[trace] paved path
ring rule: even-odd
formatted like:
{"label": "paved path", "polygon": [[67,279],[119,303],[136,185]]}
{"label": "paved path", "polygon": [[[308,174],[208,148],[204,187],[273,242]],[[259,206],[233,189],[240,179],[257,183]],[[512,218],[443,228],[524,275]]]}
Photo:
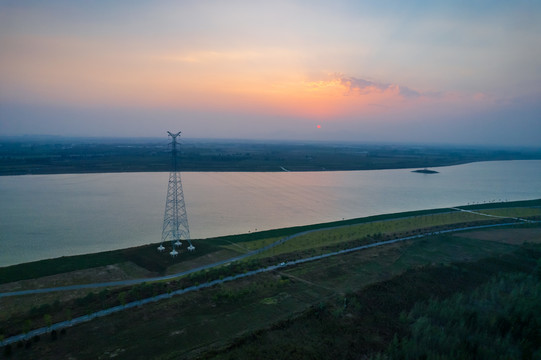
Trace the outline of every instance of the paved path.
{"label": "paved path", "polygon": [[530,223],[531,222],[536,222],[534,221],[516,217],[502,216],[487,214],[476,211],[469,210],[458,208],[451,208],[451,209],[463,212],[465,212],[473,214],[480,215],[488,217],[504,219],[513,219],[518,221]]}
{"label": "paved path", "polygon": [[[435,235],[463,231],[517,225],[516,221],[509,223],[474,226],[451,229],[411,236],[364,245],[306,258],[291,261],[277,265],[273,265],[244,273],[226,277],[186,288],[144,299],[113,307],[66,321],[56,323],[49,327],[44,327],[33,330],[26,334],[21,334],[4,339],[0,345],[5,345],[32,338],[33,336],[45,334],[53,330],[57,330],[90,321],[95,318],[104,316],[131,308],[142,306],[146,304],[170,298],[174,296],[210,287],[227,282],[254,275],[308,262],[353,252],[366,249]],[[316,230],[311,230],[286,237],[276,242],[265,247],[251,252],[250,254],[254,254],[273,247],[290,239],[295,236],[299,236]],[[541,221],[529,221],[533,223],[541,223]],[[230,259],[222,262],[225,263],[234,260]],[[243,258],[243,255],[233,259]],[[175,277],[179,275],[169,275]]]}

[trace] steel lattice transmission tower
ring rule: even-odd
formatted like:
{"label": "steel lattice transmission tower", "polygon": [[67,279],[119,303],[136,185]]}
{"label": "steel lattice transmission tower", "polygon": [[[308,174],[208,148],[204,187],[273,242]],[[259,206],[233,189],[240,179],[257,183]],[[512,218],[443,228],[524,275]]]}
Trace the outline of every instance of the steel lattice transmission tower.
{"label": "steel lattice transmission tower", "polygon": [[192,251],[196,248],[191,243],[187,216],[180,174],[178,167],[178,160],[177,137],[180,137],[181,132],[174,134],[168,131],[168,135],[172,138],[171,147],[171,169],[169,177],[162,232],[161,243],[157,250],[161,251],[165,250],[164,243],[171,240],[172,248],[170,255],[175,256],[179,253],[175,248],[181,246],[181,240],[187,240],[189,244],[187,250]]}

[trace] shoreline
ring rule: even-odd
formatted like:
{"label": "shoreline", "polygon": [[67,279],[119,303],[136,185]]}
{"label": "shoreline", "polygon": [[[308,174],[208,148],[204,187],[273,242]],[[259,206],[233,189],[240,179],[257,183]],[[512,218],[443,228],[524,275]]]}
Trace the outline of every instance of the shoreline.
{"label": "shoreline", "polygon": [[[414,173],[429,174],[438,174],[439,171],[419,169],[419,166],[411,166],[380,167],[362,168],[348,167],[341,169],[310,169],[290,170],[283,167],[271,170],[259,169],[247,170],[242,168],[216,169],[201,170],[193,169],[180,170],[179,173],[280,173],[284,172],[301,173],[316,172],[320,173],[327,172],[345,172],[366,171],[389,170],[409,170]],[[74,175],[97,174],[118,174],[141,173],[169,173],[171,170],[139,170],[138,169],[121,171],[117,170],[66,172],[42,172],[20,173],[0,173],[0,177],[16,176],[51,175]],[[515,159],[504,159],[476,160],[430,166],[430,168],[440,168],[464,165],[476,163],[491,162],[534,161],[541,161],[541,158],[531,158],[529,159],[521,158]]]}
{"label": "shoreline", "polygon": [[[266,238],[289,236],[301,232],[374,222],[384,221],[388,221],[426,215],[453,212],[452,208],[435,208],[430,209],[392,213],[335,221],[267,230],[249,233],[234,234],[200,239],[191,239],[196,243],[202,241],[212,241],[220,239],[227,241],[249,241]],[[74,255],[69,255],[26,262],[0,267],[0,275],[5,271],[12,272],[16,272],[21,268],[29,266],[38,268],[44,266],[51,266],[55,267],[60,263],[66,261],[80,262],[80,259],[98,257],[116,258],[117,255],[127,251],[136,251],[143,248],[159,246],[159,242],[125,248],[100,252]],[[458,206],[462,209],[467,210],[479,210],[495,208],[534,207],[541,207],[541,199],[535,199],[467,205]]]}
{"label": "shoreline", "polygon": [[[348,167],[331,169],[313,168],[290,170],[282,166],[277,169],[256,168],[251,170],[243,168],[237,168],[233,167],[224,169],[192,169],[180,170],[181,173],[202,173],[209,172],[228,173],[232,172],[245,173],[270,173],[293,172],[341,172],[362,171],[385,170],[408,170],[417,168],[420,166],[411,166],[380,167]],[[95,174],[112,174],[135,173],[167,173],[171,170],[146,170],[142,169],[126,170],[125,171],[112,169],[110,170],[98,170],[92,171],[88,170],[74,171],[41,171],[22,173],[18,172],[8,173],[0,173],[0,176],[20,176],[43,175],[72,175]],[[480,162],[507,161],[518,161],[541,160],[541,159],[520,159],[498,160],[481,160],[460,162],[430,166],[432,168],[438,168],[463,165]]]}

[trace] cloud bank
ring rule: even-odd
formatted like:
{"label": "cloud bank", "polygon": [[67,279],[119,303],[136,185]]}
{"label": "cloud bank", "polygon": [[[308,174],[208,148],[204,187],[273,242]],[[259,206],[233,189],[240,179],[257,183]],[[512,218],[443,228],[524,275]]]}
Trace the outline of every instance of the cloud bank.
{"label": "cloud bank", "polygon": [[337,73],[334,77],[339,80],[342,85],[346,87],[349,93],[365,94],[376,91],[377,92],[394,92],[405,98],[416,98],[421,96],[421,93],[408,87],[396,84],[376,82],[360,78],[358,78]]}

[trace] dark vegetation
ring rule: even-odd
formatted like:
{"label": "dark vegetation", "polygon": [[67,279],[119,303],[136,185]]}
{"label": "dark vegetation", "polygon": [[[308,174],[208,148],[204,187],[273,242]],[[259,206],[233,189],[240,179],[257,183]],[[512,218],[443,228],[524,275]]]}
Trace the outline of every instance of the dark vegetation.
{"label": "dark vegetation", "polygon": [[[283,171],[282,167],[292,171],[349,170],[427,167],[453,165],[477,161],[523,159],[541,159],[541,149],[514,149],[466,148],[402,145],[343,144],[307,142],[282,142],[207,140],[181,139],[181,166],[183,171]],[[168,142],[166,136],[162,139],[57,138],[53,137],[40,138],[10,137],[0,138],[0,175],[82,173],[170,171],[170,166]]]}
{"label": "dark vegetation", "polygon": [[[423,304],[418,303],[403,321],[407,324],[407,336],[400,339],[395,337],[386,351],[382,354],[375,356],[374,359],[412,359],[444,357],[459,359],[471,358],[490,359],[541,359],[541,304],[539,297],[541,293],[541,273],[536,276],[523,273],[512,273],[495,277],[475,291],[465,295],[459,294],[444,300],[431,300]],[[541,270],[541,261],[538,261],[538,270]]]}
{"label": "dark vegetation", "polygon": [[5,283],[35,278],[84,269],[118,263],[123,261],[121,252],[117,251],[110,251],[100,253],[62,257],[53,259],[49,259],[9,266],[0,268],[0,283]]}
{"label": "dark vegetation", "polygon": [[[4,356],[21,358],[64,358],[84,350],[83,358],[99,358],[114,333],[114,349],[123,349],[126,358],[201,358],[206,359],[259,358],[315,359],[338,358],[352,359],[363,358],[473,358],[498,358],[538,358],[540,314],[541,244],[511,245],[494,241],[476,240],[445,234],[408,242],[332,259],[284,268],[279,271],[221,285],[104,318],[70,329],[69,334],[52,332],[41,339],[29,339],[2,349]],[[0,336],[6,337],[111,307],[279,263],[383,240],[458,227],[463,224],[413,229],[401,233],[379,233],[345,242],[328,244],[276,255],[270,251],[264,256],[203,271],[176,280],[86,291],[76,294],[59,295],[17,311],[0,323]],[[182,259],[183,253],[176,259],[157,252],[154,245],[103,253],[55,259],[0,269],[0,279],[15,278],[20,273],[30,278],[76,269],[130,261],[158,275]],[[285,236],[305,230],[329,227],[329,223],[310,226],[275,230],[196,242],[197,252],[190,257],[206,256],[227,244]],[[378,216],[332,223],[342,225],[444,212],[448,209],[433,210]],[[497,204],[497,208],[541,205],[541,200]],[[190,333],[181,347],[172,335],[179,329]],[[190,343],[196,327],[205,333],[195,344]],[[467,222],[468,226],[507,221],[497,220]],[[507,349],[490,348],[490,340],[502,342]],[[165,331],[160,340],[159,352],[155,344],[157,331]],[[535,224],[520,224],[516,231],[539,226]],[[471,209],[491,208],[489,204],[466,206]],[[192,324],[184,328],[170,322],[174,319],[180,324]],[[349,276],[365,280],[349,282]],[[91,329],[100,329],[93,336]]]}
{"label": "dark vegetation", "polygon": [[541,306],[539,301],[541,272],[541,245],[523,245],[514,252],[469,263],[464,262],[441,265],[429,265],[409,270],[393,279],[375,284],[358,291],[339,296],[332,301],[319,303],[299,317],[280,322],[267,329],[252,332],[224,348],[208,352],[201,359],[234,359],[247,357],[261,359],[362,359],[371,354],[373,359],[527,359],[539,358],[541,351],[541,335],[539,331],[541,316]]}
{"label": "dark vegetation", "polygon": [[440,172],[432,170],[426,169],[418,169],[420,170],[416,170],[412,171],[412,172],[424,174],[436,174]]}
{"label": "dark vegetation", "polygon": [[[218,267],[194,273],[188,276],[165,282],[144,283],[137,285],[105,289],[97,291],[88,292],[85,296],[61,303],[57,300],[51,304],[46,303],[39,306],[32,307],[28,312],[12,317],[1,326],[0,333],[10,336],[20,333],[25,333],[32,329],[46,326],[49,321],[58,322],[116,306],[189,287],[233,275],[241,274],[254,270],[277,264],[283,261],[289,261],[358,246],[391,239],[448,229],[448,226],[438,226],[406,233],[382,234],[375,234],[352,241],[278,255],[268,254],[270,256],[231,263],[227,266]],[[150,268],[156,268],[175,261],[170,257],[159,253],[154,248],[145,250],[148,257],[145,262]],[[234,293],[226,292],[217,296],[216,300],[231,300],[238,296],[244,296],[240,293]],[[501,220],[480,222],[471,222],[466,225],[471,226],[501,222]],[[135,251],[135,255],[140,253],[136,251],[143,248],[138,248],[123,250],[123,252]],[[212,252],[212,244],[203,253]],[[462,226],[462,224],[456,224],[452,226]],[[152,263],[153,259],[157,263]]]}

